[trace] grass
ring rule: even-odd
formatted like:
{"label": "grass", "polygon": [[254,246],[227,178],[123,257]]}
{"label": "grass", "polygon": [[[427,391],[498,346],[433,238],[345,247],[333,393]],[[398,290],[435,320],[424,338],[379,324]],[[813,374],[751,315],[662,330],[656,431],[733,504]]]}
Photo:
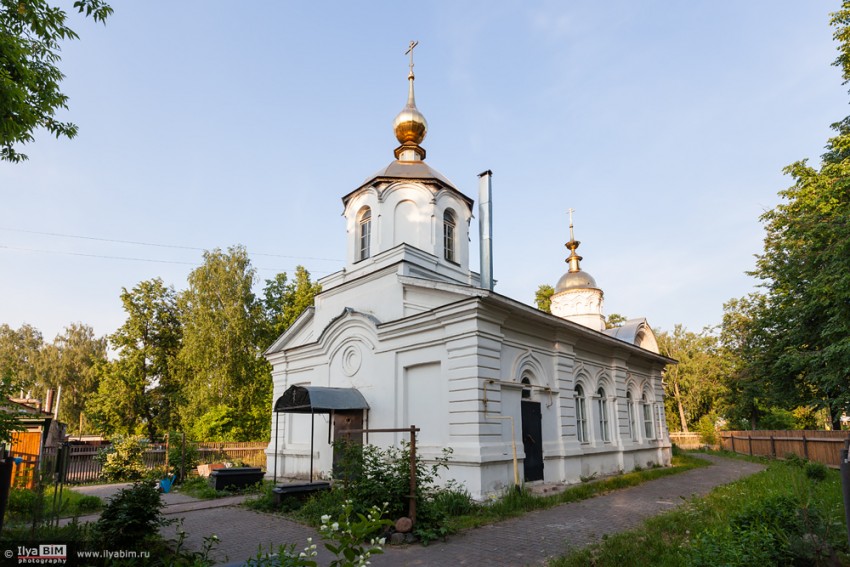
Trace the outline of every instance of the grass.
{"label": "grass", "polygon": [[49,486],[44,491],[43,495],[39,495],[36,491],[28,489],[14,489],[10,490],[5,519],[11,523],[30,523],[33,517],[44,517],[56,510],[59,518],[75,517],[90,514],[101,510],[104,502],[96,496],[80,494],[71,490],[66,486],[62,490],[60,499],[55,486]]}
{"label": "grass", "polygon": [[[538,496],[527,490],[508,489],[501,498],[491,503],[477,504],[468,499],[468,494],[457,492],[445,492],[438,496],[444,500],[441,504],[447,510],[446,533],[455,533],[461,530],[487,525],[522,515],[531,511],[549,508],[566,503],[578,501],[659,478],[684,472],[692,469],[710,465],[709,461],[685,454],[673,456],[672,466],[637,471],[591,481],[570,487],[558,494]],[[326,511],[326,500],[333,498],[342,499],[341,491],[332,491],[302,502],[287,500],[287,507],[282,510],[275,508],[271,491],[272,486],[268,485],[258,492],[258,497],[245,502],[245,507],[264,512],[275,511],[311,525],[318,525],[320,515]],[[320,503],[319,498],[325,501]]]}
{"label": "grass", "polygon": [[[548,563],[551,567],[645,565],[663,566],[776,564],[799,565],[850,565],[850,558],[847,554],[847,541],[839,473],[833,470],[827,471],[823,480],[814,479],[805,466],[791,462],[771,461],[765,470],[730,484],[715,489],[707,496],[693,500],[683,507],[648,520],[639,529],[610,536],[595,544]],[[836,556],[806,555],[816,546],[827,541],[836,552]],[[795,526],[802,534],[795,535],[791,529]],[[801,555],[776,555],[780,549],[784,553]],[[746,456],[746,460],[766,461]]]}
{"label": "grass", "polygon": [[196,476],[188,478],[174,489],[179,492],[198,499],[213,499],[237,495],[238,494],[258,494],[262,492],[264,484],[272,484],[267,481],[239,490],[216,490],[210,486],[208,478]]}
{"label": "grass", "polygon": [[684,472],[692,469],[710,465],[706,460],[685,454],[673,456],[672,466],[636,471],[590,481],[568,488],[561,493],[543,496],[532,495],[528,490],[508,490],[502,498],[490,504],[475,506],[470,513],[451,517],[449,521],[449,527],[452,532],[494,523],[522,515],[530,511],[550,508],[558,505],[587,499],[616,490],[637,485],[652,480]]}

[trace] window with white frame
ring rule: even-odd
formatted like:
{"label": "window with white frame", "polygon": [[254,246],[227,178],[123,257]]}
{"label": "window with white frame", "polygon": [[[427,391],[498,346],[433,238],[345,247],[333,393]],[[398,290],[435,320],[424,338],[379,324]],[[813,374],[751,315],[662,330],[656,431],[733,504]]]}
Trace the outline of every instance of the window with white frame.
{"label": "window with white frame", "polygon": [[447,261],[455,263],[457,262],[455,249],[456,243],[456,219],[454,213],[448,208],[444,213],[444,222],[443,226],[444,230],[444,257]]}
{"label": "window with white frame", "polygon": [[610,442],[609,423],[607,401],[604,389],[600,387],[597,392],[597,404],[599,428],[600,437],[603,442]]}
{"label": "window with white frame", "polygon": [[575,389],[576,411],[576,420],[577,436],[580,443],[588,443],[587,426],[587,418],[584,393],[583,389],[581,385],[577,385]]}
{"label": "window with white frame", "polygon": [[371,227],[371,209],[365,206],[358,216],[358,226],[357,230],[358,242],[358,248],[357,261],[365,260],[370,257]]}
{"label": "window with white frame", "polygon": [[630,439],[634,440],[636,436],[636,429],[634,425],[634,409],[633,400],[631,392],[626,392],[626,400],[628,420],[628,434]]}
{"label": "window with white frame", "polygon": [[643,394],[641,401],[642,405],[645,439],[654,439],[652,407],[650,403],[648,402],[646,394]]}

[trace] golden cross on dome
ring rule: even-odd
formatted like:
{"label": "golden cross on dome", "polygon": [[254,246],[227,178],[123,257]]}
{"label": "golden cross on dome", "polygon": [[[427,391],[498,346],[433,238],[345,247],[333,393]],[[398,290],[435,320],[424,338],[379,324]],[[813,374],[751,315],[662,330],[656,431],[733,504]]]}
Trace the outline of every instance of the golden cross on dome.
{"label": "golden cross on dome", "polygon": [[414,65],[413,60],[413,52],[414,48],[418,45],[418,41],[411,40],[408,50],[404,53],[407,55],[410,54],[410,65],[409,63],[410,70],[410,74],[413,75],[413,69]]}
{"label": "golden cross on dome", "polygon": [[571,208],[568,209],[569,219],[570,237],[571,241],[574,240],[573,227],[573,212],[575,212],[575,209]]}

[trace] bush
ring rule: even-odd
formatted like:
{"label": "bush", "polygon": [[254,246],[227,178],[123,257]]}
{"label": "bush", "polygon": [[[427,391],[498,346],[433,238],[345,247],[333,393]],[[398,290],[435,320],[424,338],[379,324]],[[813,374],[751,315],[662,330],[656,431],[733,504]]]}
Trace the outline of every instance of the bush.
{"label": "bush", "polygon": [[700,436],[700,441],[705,444],[712,445],[716,445],[718,441],[716,428],[717,416],[712,412],[701,417],[697,424],[696,429]]}
{"label": "bush", "polygon": [[189,475],[189,472],[196,469],[200,461],[200,454],[196,444],[187,442],[184,450],[179,433],[172,432],[169,436],[170,443],[168,453],[169,474],[179,474],[182,464],[184,473],[184,477]]}
{"label": "bush", "polygon": [[100,450],[95,458],[102,465],[101,478],[108,482],[137,481],[145,477],[147,471],[143,459],[145,447],[140,436],[119,436],[112,439],[110,446]]}
{"label": "bush", "polygon": [[797,420],[791,411],[780,408],[771,408],[758,422],[759,429],[768,430],[790,430],[795,429]]}
{"label": "bush", "polygon": [[169,523],[162,514],[162,503],[160,493],[150,482],[137,482],[130,488],[122,489],[112,498],[104,509],[96,525],[96,529],[100,539],[109,548],[138,548],[139,542],[152,538],[157,539],[159,535],[159,528]]}
{"label": "bush", "polygon": [[822,513],[812,505],[803,503],[798,496],[779,494],[754,503],[731,517],[728,525],[706,531],[695,538],[690,554],[688,564],[698,566],[720,565],[737,566],[760,565],[828,565],[834,551],[828,542],[829,530]]}
{"label": "bush", "polygon": [[[296,515],[316,525],[320,517],[329,514],[334,515],[350,501],[353,513],[366,515],[371,508],[386,503],[385,512],[388,518],[396,519],[408,513],[410,482],[409,444],[403,442],[401,447],[380,448],[373,445],[362,445],[342,442],[335,445],[335,451],[340,455],[334,489],[313,496],[302,506]],[[466,491],[456,485],[441,489],[437,484],[438,474],[442,468],[446,468],[452,449],[445,449],[441,458],[430,464],[423,463],[419,455],[415,455],[417,518],[413,533],[425,542],[448,534],[447,520],[449,507],[465,507],[464,501],[471,502]]]}

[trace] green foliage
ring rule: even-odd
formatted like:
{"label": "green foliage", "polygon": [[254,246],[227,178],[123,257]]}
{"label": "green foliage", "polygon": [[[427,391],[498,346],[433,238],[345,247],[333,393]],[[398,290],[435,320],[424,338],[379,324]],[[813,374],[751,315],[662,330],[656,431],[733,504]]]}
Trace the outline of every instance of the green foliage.
{"label": "green foliage", "polygon": [[143,459],[145,447],[140,436],[119,436],[112,439],[109,446],[99,451],[95,458],[102,465],[101,478],[108,482],[131,481],[137,481],[145,477],[147,472]]}
{"label": "green foliage", "polygon": [[706,330],[700,333],[694,333],[687,330],[681,325],[676,325],[672,333],[664,332],[657,335],[658,346],[661,354],[676,359],[678,364],[670,365],[664,370],[665,402],[668,423],[672,428],[683,431],[688,431],[699,423],[702,417],[716,410],[725,391],[724,378],[730,365],[723,354],[718,337]]}
{"label": "green foliage", "polygon": [[[13,433],[26,430],[26,427],[21,423],[19,415],[10,405],[8,410],[4,404],[0,403],[0,443],[10,443]],[[14,394],[16,386],[12,381],[11,377],[0,377],[0,402],[4,401]]]}
{"label": "green foliage", "polygon": [[827,466],[818,462],[807,462],[804,467],[804,472],[808,478],[817,481],[821,481],[826,479],[829,470]]}
{"label": "green foliage", "polygon": [[[791,409],[797,406],[813,406],[829,410],[833,428],[839,429],[839,416],[850,407],[850,390],[846,387],[850,365],[850,227],[850,215],[850,121],[849,117],[832,126],[836,133],[828,142],[820,165],[814,168],[803,159],[790,165],[783,171],[793,179],[793,186],[779,193],[783,202],[760,216],[765,229],[764,247],[751,274],[760,280],[764,292],[749,298],[745,339],[739,354],[742,362],[736,379],[745,395],[732,399],[735,405],[745,404],[755,426],[761,406]],[[850,2],[845,1],[831,19],[839,52],[835,65],[841,67],[845,80],[850,79]]]}
{"label": "green foliage", "polygon": [[795,429],[796,421],[792,412],[782,408],[774,407],[769,409],[761,418],[759,422],[759,428],[766,430],[788,430]]}
{"label": "green foliage", "polygon": [[697,431],[700,436],[700,441],[705,444],[712,445],[716,445],[718,442],[717,429],[716,431],[717,415],[712,412],[701,417],[697,425]]}
{"label": "green foliage", "polygon": [[8,380],[14,389],[21,390],[29,390],[39,384],[39,355],[44,343],[41,333],[32,326],[25,324],[16,330],[3,323],[0,327],[0,380]]}
{"label": "green foliage", "polygon": [[182,393],[185,404],[180,408],[183,426],[197,435],[196,425],[213,407],[218,413],[205,418],[202,429],[209,429],[222,423],[225,418],[230,440],[242,441],[267,438],[270,425],[268,409],[271,403],[271,383],[270,368],[263,358],[258,344],[263,331],[263,311],[253,292],[255,273],[244,247],[234,246],[225,253],[218,249],[204,253],[204,264],[189,274],[189,288],[180,294],[178,300],[183,331],[183,342],[178,357],[182,375]]}
{"label": "green foliage", "polygon": [[605,540],[549,563],[553,567],[581,566],[662,565],[830,565],[847,564],[847,545],[843,522],[841,486],[838,471],[828,471],[826,481],[814,483],[806,478],[803,468],[784,462],[772,461],[765,471],[715,489],[706,497],[695,499],[673,511],[649,519],[638,529],[609,536]]}
{"label": "green foliage", "polygon": [[41,355],[42,365],[46,370],[46,381],[45,386],[57,389],[61,386],[62,390],[59,413],[59,420],[68,424],[68,433],[74,432],[81,433],[80,425],[87,400],[98,389],[104,366],[107,362],[107,342],[104,337],[96,337],[92,327],[79,323],[73,323],[66,328],[63,334],[57,336],[52,344],[44,347]]}
{"label": "green foliage", "polygon": [[[73,138],[77,133],[77,125],[56,120],[55,115],[58,110],[67,108],[68,97],[60,91],[60,83],[64,76],[57,66],[62,40],[78,39],[78,35],[66,23],[67,13],[43,0],[0,0],[0,102],[0,161],[18,162],[27,159],[26,155],[18,152],[14,146],[34,141],[33,131],[42,127],[57,137]],[[113,10],[101,0],[76,0],[73,8],[97,21],[104,22]]]}
{"label": "green foliage", "polygon": [[386,504],[382,507],[372,506],[364,513],[354,513],[354,507],[351,500],[344,502],[341,512],[334,522],[332,515],[326,515],[321,518],[322,523],[319,530],[325,542],[324,547],[336,556],[329,564],[329,567],[347,567],[364,566],[369,564],[369,556],[383,553],[384,540],[377,537],[391,525],[391,521],[384,519],[387,513]]}
{"label": "green foliage", "polygon": [[554,288],[547,284],[541,284],[535,293],[535,303],[538,309],[547,313],[551,313],[551,300],[554,293]]}
{"label": "green foliage", "polygon": [[127,318],[123,325],[109,337],[110,346],[118,352],[118,359],[103,366],[103,375],[97,393],[91,396],[86,405],[87,417],[102,434],[131,434],[144,432],[150,440],[159,438],[162,431],[176,425],[178,420],[179,387],[176,374],[176,358],[180,347],[182,334],[177,311],[175,290],[164,285],[160,278],[138,283],[131,291],[122,288],[121,299]]}
{"label": "green foliage", "polygon": [[200,455],[198,447],[195,443],[187,442],[183,445],[180,434],[172,431],[169,437],[170,441],[168,453],[169,472],[173,474],[179,474],[182,465],[184,476],[195,470],[200,462]]}
{"label": "green foliage", "polygon": [[96,528],[100,538],[104,543],[113,548],[129,548],[138,547],[139,543],[151,538],[155,539],[159,537],[159,528],[169,523],[162,514],[162,503],[160,494],[151,482],[137,482],[130,488],[123,489],[111,499],[103,511],[97,523]]}
{"label": "green foliage", "polygon": [[302,266],[296,266],[295,282],[288,282],[287,273],[279,273],[274,279],[266,281],[262,303],[265,313],[266,328],[263,348],[270,346],[274,340],[290,327],[305,309],[313,305],[315,296],[321,292],[321,285],[311,282],[309,272]]}
{"label": "green foliage", "polygon": [[629,319],[625,316],[617,313],[612,313],[605,317],[605,325],[606,329],[616,328],[622,326]]}

